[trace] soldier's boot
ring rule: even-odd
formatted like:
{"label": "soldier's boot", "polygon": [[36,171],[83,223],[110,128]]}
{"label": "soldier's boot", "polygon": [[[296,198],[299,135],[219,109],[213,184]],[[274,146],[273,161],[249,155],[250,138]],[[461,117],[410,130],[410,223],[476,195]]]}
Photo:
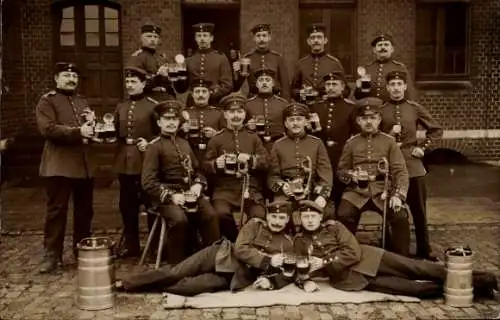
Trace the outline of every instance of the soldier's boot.
{"label": "soldier's boot", "polygon": [[51,252],[46,252],[40,265],[39,272],[43,274],[46,273],[50,273],[56,270],[60,261],[55,253]]}
{"label": "soldier's boot", "polygon": [[473,271],[473,280],[474,294],[476,297],[480,297],[492,299],[495,297],[495,291],[499,291],[498,283],[495,275],[489,272],[481,271]]}

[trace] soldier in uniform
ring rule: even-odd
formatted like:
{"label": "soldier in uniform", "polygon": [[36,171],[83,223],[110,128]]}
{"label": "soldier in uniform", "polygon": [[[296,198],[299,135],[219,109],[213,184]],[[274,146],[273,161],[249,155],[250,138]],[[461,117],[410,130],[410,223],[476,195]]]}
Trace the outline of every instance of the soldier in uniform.
{"label": "soldier in uniform", "polygon": [[[392,58],[394,52],[393,39],[391,35],[387,34],[381,34],[373,39],[371,43],[372,49],[375,56],[375,60],[365,66],[363,72],[363,73],[367,74],[358,79],[354,95],[356,99],[361,99],[370,96],[382,99],[384,102],[389,100],[389,96],[386,89],[386,75],[392,71],[397,71],[404,72],[409,75],[407,67],[402,63]],[[408,84],[407,99],[416,100],[416,94],[410,77],[408,77]],[[363,88],[363,82],[365,82],[369,85]]]}
{"label": "soldier in uniform", "polygon": [[[180,102],[173,100],[167,100],[156,105],[155,112],[158,119],[157,123],[161,130],[161,136],[147,147],[143,164],[142,177],[142,187],[155,202],[159,204],[159,211],[170,226],[167,236],[166,247],[167,262],[172,263],[178,263],[184,259],[191,248],[188,248],[192,228],[190,224],[194,224],[199,231],[204,246],[208,246],[220,238],[217,217],[210,202],[201,195],[206,187],[206,180],[199,170],[199,164],[193,151],[186,140],[177,136],[177,132],[181,125],[181,112],[182,106]],[[198,208],[197,212],[187,212],[187,200],[186,196],[188,191],[196,195]]]}
{"label": "soldier in uniform", "polygon": [[131,292],[158,291],[171,293],[186,296],[191,296],[206,292],[212,292],[230,289],[234,291],[245,288],[253,283],[256,288],[268,290],[281,288],[291,282],[288,278],[283,276],[279,267],[283,264],[284,254],[293,254],[293,239],[284,232],[290,220],[289,213],[289,203],[277,203],[268,204],[266,219],[254,218],[244,225],[234,245],[228,239],[223,239],[197,252],[175,266],[164,266],[159,269],[149,271],[124,277],[115,284],[118,289]]}
{"label": "soldier in uniform", "polygon": [[[443,129],[425,107],[414,101],[405,98],[405,93],[407,89],[407,74],[399,71],[392,71],[386,76],[387,89],[390,99],[382,108],[382,122],[381,129],[395,138],[403,153],[410,178],[407,200],[415,227],[415,231],[417,247],[416,255],[421,258],[434,260],[435,258],[431,253],[427,228],[426,213],[426,203],[427,197],[425,181],[426,170],[422,162],[425,151],[427,150],[443,136]],[[426,131],[426,137],[422,143],[418,143],[416,134],[419,125],[423,126]]]}
{"label": "soldier in uniform", "polygon": [[309,26],[308,31],[309,36],[307,42],[311,49],[311,53],[299,60],[296,64],[291,86],[292,94],[292,98],[298,101],[314,101],[320,97],[324,87],[322,81],[324,76],[332,72],[339,71],[344,73],[344,69],[340,61],[335,57],[326,52],[326,46],[328,39],[325,34],[326,29],[325,25],[316,23]]}
{"label": "soldier in uniform", "polygon": [[284,59],[281,54],[269,48],[269,44],[271,40],[271,28],[269,24],[256,24],[251,30],[256,46],[254,50],[244,55],[245,58],[250,60],[249,71],[248,75],[241,74],[241,65],[240,61],[233,62],[233,70],[237,75],[235,87],[239,89],[246,78],[248,82],[250,94],[253,95],[258,94],[260,91],[257,86],[257,78],[256,71],[263,69],[270,69],[276,72],[275,82],[273,89],[273,93],[280,96],[285,99],[290,99],[290,87],[288,73],[286,68]]}
{"label": "soldier in uniform", "polygon": [[284,132],[283,111],[288,104],[286,100],[274,94],[273,93],[274,81],[276,73],[271,69],[263,69],[255,71],[256,85],[258,89],[258,94],[247,100],[246,107],[251,117],[247,125],[252,130],[256,130],[263,141],[268,151],[270,151],[272,146],[276,140],[282,137]]}
{"label": "soldier in uniform", "polygon": [[[306,248],[310,255],[309,261],[310,269],[310,277],[324,276],[328,277],[332,286],[337,289],[349,291],[355,291],[366,290],[399,295],[413,296],[424,299],[441,297],[443,293],[443,286],[447,273],[444,264],[423,260],[413,259],[369,245],[360,245],[355,237],[341,222],[329,220],[322,224],[323,216],[320,206],[310,202],[304,202],[300,211],[300,215],[303,232],[296,236],[294,242],[294,248]],[[473,277],[474,293],[480,296],[489,297],[494,297],[494,290],[498,290],[498,285],[495,276],[489,272],[473,271]]]}
{"label": "soldier in uniform", "polygon": [[[321,130],[312,133],[321,139],[326,145],[333,172],[337,172],[337,165],[345,143],[357,130],[355,119],[355,103],[342,97],[347,83],[344,73],[338,72],[332,72],[325,76],[323,80],[325,87],[325,94],[322,101],[311,106],[311,113],[318,115]],[[337,208],[338,208],[345,185],[334,175],[334,186],[331,196]]]}
{"label": "soldier in uniform", "polygon": [[56,89],[45,94],[41,97],[36,107],[36,118],[39,131],[45,139],[45,143],[41,159],[40,170],[40,176],[45,178],[47,197],[47,211],[44,230],[44,256],[39,271],[43,273],[51,272],[56,269],[58,264],[62,259],[68,204],[71,195],[73,200],[74,221],[73,228],[73,252],[76,259],[77,251],[76,246],[82,239],[91,236],[91,223],[93,216],[93,197],[94,177],[96,166],[95,155],[92,151],[91,140],[94,134],[92,119],[84,119],[88,111],[88,104],[86,100],[76,93],[79,77],[79,71],[73,63],[57,63],[55,67],[55,75]]}
{"label": "soldier in uniform", "polygon": [[208,23],[199,23],[192,26],[195,38],[198,48],[194,54],[186,60],[188,75],[189,86],[199,79],[202,78],[212,83],[210,87],[211,93],[211,103],[215,105],[219,102],[221,98],[231,93],[233,87],[231,66],[226,56],[222,53],[212,48],[214,24]]}
{"label": "soldier in uniform", "polygon": [[[331,165],[325,145],[319,138],[306,133],[305,128],[309,115],[309,110],[307,106],[296,103],[292,103],[284,109],[283,114],[286,130],[286,135],[280,139],[276,141],[271,150],[271,155],[270,168],[267,181],[269,189],[274,193],[275,199],[289,198],[293,199],[295,190],[302,189],[303,196],[312,199],[319,205],[324,208],[326,206],[332,190],[333,184],[333,174]],[[329,213],[333,214],[333,208],[328,207]]]}
{"label": "soldier in uniform", "polygon": [[[248,116],[245,106],[246,99],[242,94],[232,93],[221,100],[221,105],[224,110],[224,116],[228,126],[220,131],[209,141],[204,164],[204,169],[208,174],[217,175],[212,198],[213,204],[219,218],[221,233],[233,242],[237,236],[237,227],[232,214],[235,209],[243,211],[250,217],[265,217],[264,199],[262,194],[263,186],[260,176],[268,170],[268,153],[258,135],[248,130],[245,126]],[[228,154],[238,158],[233,165],[238,167],[230,169],[228,162]]]}
{"label": "soldier in uniform", "polygon": [[167,61],[163,61],[159,62],[159,60],[165,60],[165,57],[158,57],[156,51],[159,44],[162,29],[158,26],[154,24],[146,24],[141,27],[141,34],[142,47],[133,53],[126,66],[135,67],[147,71],[147,79],[146,86],[144,89],[144,93],[149,96],[158,101],[161,101],[171,99],[175,99],[176,95],[176,91],[180,93],[187,91],[186,81],[178,80],[173,83],[168,79],[168,68],[164,65],[160,65]]}
{"label": "soldier in uniform", "polygon": [[147,71],[133,67],[127,67],[125,71],[125,87],[129,96],[127,100],[118,104],[115,113],[115,124],[118,140],[114,167],[118,175],[120,186],[120,196],[119,205],[124,225],[125,247],[123,251],[118,254],[122,257],[131,257],[140,255],[139,230],[139,209],[141,204],[146,203],[141,186],[141,175],[143,154],[150,142],[159,132],[154,111],[154,107],[157,102],[151,98],[145,96],[143,91],[146,85]]}
{"label": "soldier in uniform", "polygon": [[[387,217],[393,237],[391,244],[391,250],[405,256],[409,255],[410,233],[407,210],[403,207],[408,188],[409,180],[404,158],[394,138],[378,130],[381,120],[380,109],[381,103],[380,99],[370,97],[358,101],[357,116],[356,121],[361,129],[361,133],[356,135],[347,141],[339,161],[337,174],[340,180],[348,185],[344,193],[339,207],[337,211],[337,219],[341,222],[355,235],[361,214],[364,210],[372,210],[382,213],[386,204],[382,195],[388,200]],[[386,183],[385,172],[380,169],[388,165],[388,173],[392,181]],[[385,158],[387,164],[383,163]]]}

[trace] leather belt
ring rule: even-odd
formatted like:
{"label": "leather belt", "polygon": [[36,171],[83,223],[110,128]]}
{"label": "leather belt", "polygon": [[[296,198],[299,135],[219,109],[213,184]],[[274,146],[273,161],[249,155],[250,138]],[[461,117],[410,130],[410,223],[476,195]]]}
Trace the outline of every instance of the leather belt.
{"label": "leather belt", "polygon": [[138,141],[138,139],[132,138],[125,138],[124,140],[126,145],[136,145]]}

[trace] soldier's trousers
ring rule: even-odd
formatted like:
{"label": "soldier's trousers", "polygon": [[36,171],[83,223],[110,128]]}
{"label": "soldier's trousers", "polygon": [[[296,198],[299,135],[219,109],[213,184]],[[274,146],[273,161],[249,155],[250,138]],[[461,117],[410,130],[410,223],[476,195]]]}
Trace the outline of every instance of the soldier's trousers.
{"label": "soldier's trousers", "polygon": [[[221,235],[225,237],[232,242],[236,242],[235,241],[238,235],[238,229],[235,221],[233,215],[233,211],[240,210],[239,206],[235,206],[230,202],[218,199],[213,201],[214,208],[217,213],[219,219]],[[245,201],[245,206],[243,211],[246,213],[249,218],[257,217],[258,218],[265,219],[266,213],[264,206],[251,201]]]}
{"label": "soldier's trousers", "polygon": [[[386,244],[387,242],[387,249],[404,256],[409,256],[410,236],[410,229],[407,210],[403,208],[396,212],[390,208],[387,208],[387,223],[390,227],[387,233]],[[381,214],[382,214],[381,210],[370,200],[360,209],[343,198],[337,211],[337,220],[343,223],[348,228],[351,233],[356,234],[362,212],[369,210],[372,210]]]}
{"label": "soldier's trousers", "polygon": [[443,290],[443,285],[446,275],[445,265],[425,260],[419,260],[406,257],[388,251],[384,251],[377,275],[372,278],[368,277],[369,283],[365,289],[368,290],[392,294],[401,295],[413,296],[421,298],[432,298],[441,297]]}
{"label": "soldier's trousers", "polygon": [[164,245],[168,263],[178,263],[187,257],[193,243],[191,238],[195,235],[194,230],[199,231],[204,246],[208,246],[216,241],[220,238],[219,223],[217,215],[213,207],[208,199],[202,197],[198,201],[198,211],[193,213],[189,213],[179,206],[172,204],[161,206],[159,210],[169,226],[167,233],[166,242]]}
{"label": "soldier's trousers", "polygon": [[93,217],[93,197],[94,179],[80,179],[57,176],[56,177],[46,177],[47,209],[44,230],[44,247],[46,255],[51,255],[59,259],[62,257],[66,224],[67,220],[67,214],[70,197],[72,197],[73,205],[73,251],[76,256],[76,246],[82,239],[91,236],[91,224]]}
{"label": "soldier's trousers", "polygon": [[416,256],[422,258],[429,258],[431,252],[431,248],[429,242],[429,238],[427,224],[426,204],[427,198],[427,193],[425,181],[425,177],[411,177],[407,196],[407,203],[410,209],[415,228],[416,246]]}
{"label": "soldier's trousers", "polygon": [[164,266],[158,269],[124,277],[122,280],[123,285],[126,291],[133,292],[163,291],[179,295],[187,296],[191,296],[205,292],[211,292],[229,289],[231,280],[233,273],[216,273],[216,256],[220,246],[220,241],[197,252],[174,266]]}

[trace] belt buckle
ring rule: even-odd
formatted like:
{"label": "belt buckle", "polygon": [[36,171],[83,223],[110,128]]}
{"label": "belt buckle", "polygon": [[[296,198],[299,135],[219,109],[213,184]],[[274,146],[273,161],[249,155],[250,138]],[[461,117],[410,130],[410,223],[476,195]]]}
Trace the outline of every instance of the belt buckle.
{"label": "belt buckle", "polygon": [[201,150],[205,150],[206,148],[206,144],[202,143],[200,143],[199,145],[198,143],[198,148]]}
{"label": "belt buckle", "polygon": [[331,140],[327,140],[327,146],[330,147],[334,146],[336,143],[335,141]]}
{"label": "belt buckle", "polygon": [[126,138],[126,143],[127,145],[131,145],[135,144],[135,140],[134,142],[135,139],[131,138]]}
{"label": "belt buckle", "polygon": [[266,135],[265,137],[264,135],[264,141],[266,142],[270,142],[271,140],[271,136]]}

